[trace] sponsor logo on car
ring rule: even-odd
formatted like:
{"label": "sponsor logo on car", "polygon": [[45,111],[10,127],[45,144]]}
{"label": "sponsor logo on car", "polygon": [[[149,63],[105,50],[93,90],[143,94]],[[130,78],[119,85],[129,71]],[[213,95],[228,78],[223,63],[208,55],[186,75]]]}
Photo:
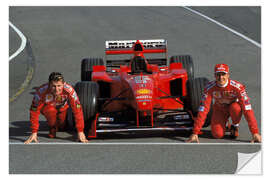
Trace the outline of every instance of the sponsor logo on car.
{"label": "sponsor logo on car", "polygon": [[138,95],[139,94],[151,94],[151,90],[147,89],[140,89],[136,91]]}
{"label": "sponsor logo on car", "polygon": [[152,80],[147,76],[136,76],[135,78],[134,76],[135,82],[136,83],[138,84],[143,83],[148,83],[146,82]]}
{"label": "sponsor logo on car", "polygon": [[174,120],[188,119],[191,117],[188,115],[176,115],[178,116],[174,116]]}
{"label": "sponsor logo on car", "polygon": [[113,122],[114,120],[114,118],[108,117],[99,117],[98,120],[100,122]]}
{"label": "sponsor logo on car", "polygon": [[152,96],[146,95],[140,95],[142,96],[137,96],[136,99],[148,99],[152,98]]}

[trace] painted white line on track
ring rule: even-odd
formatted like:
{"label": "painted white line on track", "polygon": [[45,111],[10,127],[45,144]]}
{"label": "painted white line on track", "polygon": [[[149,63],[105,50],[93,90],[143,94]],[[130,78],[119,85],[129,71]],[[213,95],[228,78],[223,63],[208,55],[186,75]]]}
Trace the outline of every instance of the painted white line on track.
{"label": "painted white line on track", "polygon": [[20,37],[21,39],[21,44],[18,50],[13,54],[9,57],[9,61],[13,59],[15,57],[20,53],[22,52],[20,51],[23,51],[26,45],[26,40],[27,42],[26,38],[20,30],[10,22],[9,23],[9,24],[15,31]]}
{"label": "painted white line on track", "polygon": [[228,30],[244,39],[250,42],[260,48],[261,48],[261,44],[257,42],[242,34],[230,28],[215,20],[203,14],[188,7],[184,6],[182,7],[184,8],[202,17],[203,17],[208,20]]}
{"label": "painted white line on track", "polygon": [[10,142],[9,145],[261,145],[261,143],[154,143],[150,142],[138,143],[122,142],[110,143],[95,143],[91,142],[87,143],[73,142],[67,143],[63,142],[45,142],[35,143],[25,144],[22,142]]}

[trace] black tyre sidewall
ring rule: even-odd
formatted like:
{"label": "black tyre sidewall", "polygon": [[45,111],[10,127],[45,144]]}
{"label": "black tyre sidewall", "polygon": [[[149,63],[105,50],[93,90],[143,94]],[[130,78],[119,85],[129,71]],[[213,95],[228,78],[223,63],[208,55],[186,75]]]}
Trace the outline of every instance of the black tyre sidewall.
{"label": "black tyre sidewall", "polygon": [[90,81],[92,80],[91,77],[93,69],[93,66],[96,65],[104,65],[104,62],[102,58],[84,58],[81,63],[81,81]]}
{"label": "black tyre sidewall", "polygon": [[184,69],[186,69],[188,75],[188,79],[194,79],[194,69],[193,60],[191,56],[189,55],[179,55],[177,56],[172,56],[170,59],[170,64],[173,63],[182,63]]}
{"label": "black tyre sidewall", "polygon": [[99,87],[97,83],[95,82],[89,82],[85,81],[83,82],[79,82],[75,85],[75,89],[78,95],[83,111],[85,127],[87,129],[89,129],[91,125],[91,123],[94,119],[97,112],[98,104],[99,91]]}
{"label": "black tyre sidewall", "polygon": [[[192,112],[195,117],[197,116],[199,107],[201,103],[202,96],[204,92],[204,89],[206,85],[209,81],[207,78],[197,78],[193,80],[188,80],[187,87],[189,94],[189,105],[188,105]],[[212,112],[212,103],[210,109],[210,110],[205,121],[204,126],[205,127],[209,125],[211,120]]]}

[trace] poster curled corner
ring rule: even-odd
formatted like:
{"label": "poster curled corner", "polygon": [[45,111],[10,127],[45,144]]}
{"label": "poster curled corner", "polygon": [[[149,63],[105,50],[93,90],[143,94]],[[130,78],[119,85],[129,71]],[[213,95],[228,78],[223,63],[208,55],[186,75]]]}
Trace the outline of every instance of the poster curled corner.
{"label": "poster curled corner", "polygon": [[261,154],[261,150],[255,153],[239,153],[238,151],[238,160],[237,169],[235,173],[235,174],[256,175],[261,175],[262,173],[262,167]]}

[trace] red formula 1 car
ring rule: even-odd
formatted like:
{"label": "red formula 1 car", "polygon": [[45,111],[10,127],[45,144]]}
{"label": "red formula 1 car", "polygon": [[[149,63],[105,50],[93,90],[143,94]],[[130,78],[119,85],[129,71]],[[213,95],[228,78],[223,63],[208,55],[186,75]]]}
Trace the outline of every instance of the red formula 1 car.
{"label": "red formula 1 car", "polygon": [[[89,133],[87,137],[92,138],[97,137],[97,133],[104,132],[135,131],[138,130],[191,130],[193,125],[193,121],[192,117],[196,115],[198,110],[204,87],[208,80],[205,78],[198,78],[194,79],[193,68],[193,62],[191,56],[186,55],[173,56],[167,61],[167,41],[162,39],[156,39],[154,40],[138,40],[106,41],[106,58],[105,62],[102,58],[86,58],[82,60],[81,69],[81,81],[76,84],[75,89],[78,95],[83,108],[85,122],[85,126]],[[208,126],[211,114],[210,112],[204,126]],[[166,55],[163,58],[157,57],[157,55]],[[107,59],[113,55],[116,59]],[[119,56],[128,56],[126,59]]]}

